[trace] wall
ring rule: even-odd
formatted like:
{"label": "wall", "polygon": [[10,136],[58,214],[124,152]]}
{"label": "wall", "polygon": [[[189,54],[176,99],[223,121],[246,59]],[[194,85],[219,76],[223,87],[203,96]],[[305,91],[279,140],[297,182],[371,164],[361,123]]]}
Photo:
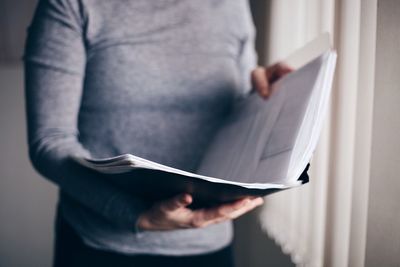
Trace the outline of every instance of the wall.
{"label": "wall", "polygon": [[28,160],[27,150],[22,72],[21,65],[1,65],[0,70],[0,123],[1,127],[0,150],[0,217],[1,221],[0,232],[0,267],[39,266],[50,266],[52,250],[53,230],[53,217],[56,200],[56,188],[39,176],[32,168]]}
{"label": "wall", "polygon": [[21,52],[24,45],[25,35],[26,29],[31,19],[34,8],[38,0],[0,0],[0,62],[4,63],[5,62],[12,63],[21,59]]}
{"label": "wall", "polygon": [[21,59],[27,25],[31,19],[36,0],[0,0],[0,123],[1,127],[0,134],[0,183],[0,267],[28,266],[50,266],[52,258],[53,226],[54,207],[56,202],[56,188],[37,174],[30,165],[27,155],[27,150],[23,84],[23,74],[21,66]]}
{"label": "wall", "polygon": [[400,185],[400,80],[400,0],[379,0],[377,11],[377,33],[374,102],[371,159],[371,169],[369,198],[366,254],[365,266],[400,266],[400,203],[399,199]]}

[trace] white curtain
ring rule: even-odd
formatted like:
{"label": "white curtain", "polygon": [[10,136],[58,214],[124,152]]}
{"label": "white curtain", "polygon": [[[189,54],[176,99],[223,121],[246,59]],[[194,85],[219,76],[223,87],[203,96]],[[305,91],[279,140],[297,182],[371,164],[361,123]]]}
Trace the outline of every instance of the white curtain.
{"label": "white curtain", "polygon": [[260,217],[263,228],[282,248],[285,253],[291,255],[293,262],[300,266],[364,266],[364,259],[367,212],[369,163],[370,154],[373,94],[376,21],[376,0],[271,0],[268,53],[270,63],[284,58],[295,50],[324,32],[329,32],[333,38],[334,47],[338,52],[338,63],[329,114],[311,164],[310,175],[310,183],[300,188],[268,196]]}

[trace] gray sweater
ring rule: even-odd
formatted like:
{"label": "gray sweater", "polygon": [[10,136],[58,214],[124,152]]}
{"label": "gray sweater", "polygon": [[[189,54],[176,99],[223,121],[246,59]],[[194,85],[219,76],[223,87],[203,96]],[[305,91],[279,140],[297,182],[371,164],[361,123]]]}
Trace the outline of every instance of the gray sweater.
{"label": "gray sweater", "polygon": [[254,50],[254,29],[247,1],[242,0],[44,0],[39,3],[29,31],[24,58],[26,75],[26,96],[30,158],[35,168],[44,176],[58,185],[60,189],[60,206],[64,217],[88,245],[100,249],[130,254],[142,253],[176,255],[198,254],[217,250],[229,244],[232,238],[231,221],[199,229],[191,229],[168,231],[135,231],[137,216],[151,204],[126,192],[102,176],[77,165],[70,160],[71,155],[106,157],[129,153],[171,166],[194,172],[207,145],[235,99],[249,91],[250,70],[256,66],[256,56]]}

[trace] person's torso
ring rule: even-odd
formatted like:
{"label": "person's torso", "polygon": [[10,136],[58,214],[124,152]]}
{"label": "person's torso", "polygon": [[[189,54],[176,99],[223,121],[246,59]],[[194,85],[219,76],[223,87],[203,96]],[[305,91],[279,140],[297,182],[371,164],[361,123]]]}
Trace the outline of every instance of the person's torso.
{"label": "person's torso", "polygon": [[[160,163],[190,171],[194,171],[211,139],[236,97],[245,93],[239,61],[244,42],[254,32],[246,0],[124,0],[84,0],[81,12],[85,18],[83,29],[87,53],[87,64],[79,120],[79,140],[91,152],[93,157],[104,157],[127,153],[143,157]],[[163,232],[144,232],[139,236],[129,232],[119,230],[71,201],[64,201],[63,206],[67,219],[81,235],[87,243],[95,247],[127,253],[193,254],[215,250],[231,242],[232,234],[230,222],[204,228]]]}

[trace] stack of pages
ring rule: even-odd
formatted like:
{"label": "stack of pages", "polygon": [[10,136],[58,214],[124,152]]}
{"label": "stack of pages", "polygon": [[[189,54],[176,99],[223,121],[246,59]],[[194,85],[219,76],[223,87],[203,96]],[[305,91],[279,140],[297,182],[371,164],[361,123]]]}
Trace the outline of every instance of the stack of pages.
{"label": "stack of pages", "polygon": [[308,181],[307,171],[308,165],[316,146],[328,105],[336,60],[336,52],[327,50],[300,68],[273,84],[273,95],[266,101],[254,93],[239,101],[227,119],[221,123],[221,127],[209,147],[196,174],[167,166],[129,154],[103,159],[73,158],[79,163],[100,173],[132,193],[153,201],[163,199],[184,192],[192,194],[194,199],[194,205],[199,207],[233,200],[246,196],[260,196],[297,186]]}

